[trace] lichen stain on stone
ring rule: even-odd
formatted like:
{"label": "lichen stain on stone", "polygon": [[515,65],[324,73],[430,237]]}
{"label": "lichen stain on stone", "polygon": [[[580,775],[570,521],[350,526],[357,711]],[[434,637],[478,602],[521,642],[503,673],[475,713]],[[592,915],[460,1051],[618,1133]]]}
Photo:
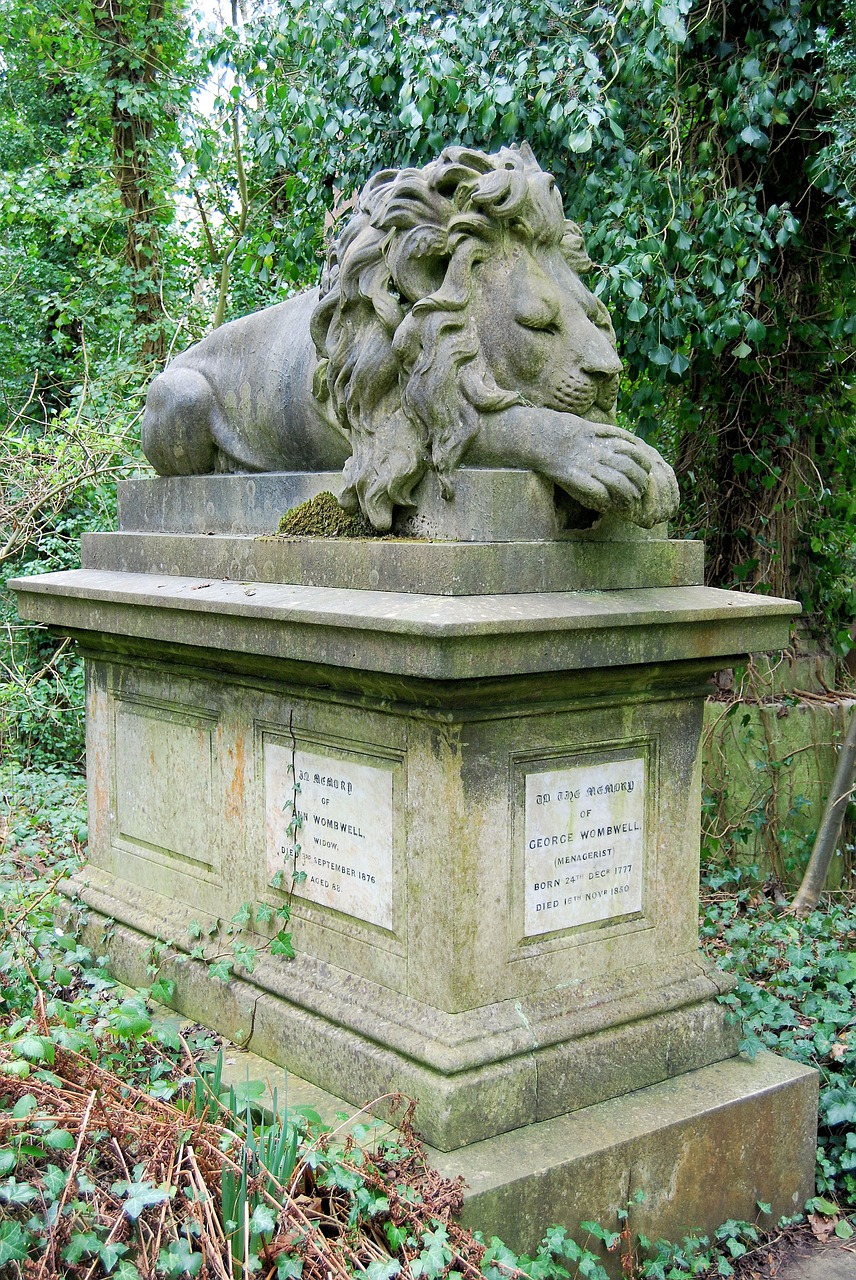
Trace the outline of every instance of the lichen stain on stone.
{"label": "lichen stain on stone", "polygon": [[240,735],[235,739],[234,746],[228,749],[228,756],[233,766],[231,777],[226,789],[225,806],[225,816],[228,821],[240,820],[244,811],[244,797],[246,766],[245,739]]}
{"label": "lichen stain on stone", "polygon": [[103,737],[98,733],[96,726],[107,725],[109,713],[109,696],[102,688],[98,680],[94,677],[89,684],[89,705],[88,709],[93,745],[89,750],[89,760],[88,781],[90,792],[89,799],[93,814],[100,815],[109,813],[109,799],[110,791]]}

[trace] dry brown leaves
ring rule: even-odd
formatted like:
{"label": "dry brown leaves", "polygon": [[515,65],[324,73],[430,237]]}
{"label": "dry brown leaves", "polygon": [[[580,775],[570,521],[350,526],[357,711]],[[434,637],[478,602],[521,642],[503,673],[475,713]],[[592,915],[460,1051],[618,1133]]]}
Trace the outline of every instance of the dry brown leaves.
{"label": "dry brown leaves", "polygon": [[[212,1101],[212,1114],[197,1118],[170,1102],[156,1099],[79,1054],[57,1048],[52,1074],[60,1081],[0,1076],[0,1147],[9,1146],[36,1117],[51,1119],[74,1136],[74,1149],[51,1152],[51,1159],[69,1175],[58,1210],[45,1222],[44,1252],[21,1264],[21,1273],[30,1280],[63,1276],[93,1280],[105,1273],[97,1256],[70,1263],[62,1257],[73,1233],[97,1225],[100,1238],[108,1243],[130,1243],[129,1254],[144,1280],[154,1280],[158,1255],[192,1225],[193,1248],[202,1254],[201,1280],[233,1280],[242,1274],[241,1259],[234,1260],[220,1210],[221,1178],[225,1167],[240,1175],[244,1143]],[[303,1262],[303,1280],[346,1280],[376,1260],[386,1262],[391,1257],[382,1222],[405,1228],[410,1239],[398,1252],[404,1276],[421,1248],[420,1234],[444,1225],[454,1257],[449,1265],[474,1280],[485,1249],[454,1220],[462,1205],[462,1181],[446,1181],[430,1168],[411,1127],[412,1106],[400,1122],[401,1146],[367,1161],[352,1142],[338,1157],[340,1166],[358,1172],[366,1185],[389,1199],[389,1213],[354,1226],[349,1192],[329,1186],[304,1162],[289,1186],[281,1186],[252,1154],[249,1160],[250,1190],[273,1209],[276,1227],[261,1253],[261,1276],[268,1280],[276,1275],[277,1261],[284,1253]],[[144,1209],[132,1222],[114,1185],[125,1182],[174,1188],[168,1199]],[[30,1117],[12,1117],[15,1101],[30,1094],[38,1103]],[[86,1200],[89,1226],[82,1226],[73,1209],[80,1196]],[[327,1137],[321,1134],[313,1148],[323,1156]],[[36,1168],[26,1176],[38,1187],[40,1174]]]}

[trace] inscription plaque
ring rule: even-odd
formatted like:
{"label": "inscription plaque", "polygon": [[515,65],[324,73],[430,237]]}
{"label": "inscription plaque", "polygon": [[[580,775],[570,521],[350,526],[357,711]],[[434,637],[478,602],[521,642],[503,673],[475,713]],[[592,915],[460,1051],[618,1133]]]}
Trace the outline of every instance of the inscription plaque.
{"label": "inscription plaque", "polygon": [[636,913],[642,909],[645,793],[645,763],[642,758],[587,764],[554,771],[525,774],[524,864],[526,881],[524,898],[525,934],[531,936]]}
{"label": "inscription plaque", "polygon": [[[295,887],[296,896],[387,929],[393,928],[392,891],[392,771],[388,768],[293,748],[290,744],[265,741],[265,765],[267,866],[271,878],[283,871],[282,886],[288,888],[293,870],[306,875]],[[294,798],[302,821],[295,841],[301,848],[295,860],[291,851],[295,842],[289,833]],[[292,764],[299,790],[295,791]]]}

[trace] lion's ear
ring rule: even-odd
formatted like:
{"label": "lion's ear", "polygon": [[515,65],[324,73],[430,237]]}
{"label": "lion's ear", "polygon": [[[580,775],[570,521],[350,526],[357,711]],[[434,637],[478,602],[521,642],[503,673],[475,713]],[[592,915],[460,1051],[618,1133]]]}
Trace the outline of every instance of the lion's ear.
{"label": "lion's ear", "polygon": [[539,167],[537,160],[528,140],[524,139],[519,146],[519,152],[524,165],[528,167],[530,166]]}
{"label": "lion's ear", "polygon": [[385,253],[391,276],[401,296],[413,303],[437,291],[443,284],[448,260],[447,235],[443,229],[428,225],[422,225],[391,239]]}

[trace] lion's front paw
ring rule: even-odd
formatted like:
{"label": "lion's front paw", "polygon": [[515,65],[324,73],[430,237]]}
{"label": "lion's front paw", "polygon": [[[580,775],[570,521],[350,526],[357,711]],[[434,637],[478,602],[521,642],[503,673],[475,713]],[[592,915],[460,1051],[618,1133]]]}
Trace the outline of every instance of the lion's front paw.
{"label": "lion's front paw", "polygon": [[646,490],[639,504],[632,509],[627,517],[634,523],[646,529],[671,518],[678,508],[680,496],[676,477],[672,468],[655,449],[650,449],[653,457]]}
{"label": "lion's front paw", "polygon": [[591,423],[582,431],[576,431],[571,456],[556,479],[569,494],[584,506],[603,514],[613,512],[647,529],[669,517],[676,511],[679,496],[676,478],[671,468],[652,447],[630,433],[613,425]]}

